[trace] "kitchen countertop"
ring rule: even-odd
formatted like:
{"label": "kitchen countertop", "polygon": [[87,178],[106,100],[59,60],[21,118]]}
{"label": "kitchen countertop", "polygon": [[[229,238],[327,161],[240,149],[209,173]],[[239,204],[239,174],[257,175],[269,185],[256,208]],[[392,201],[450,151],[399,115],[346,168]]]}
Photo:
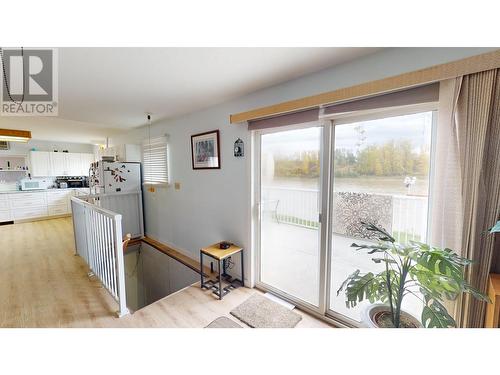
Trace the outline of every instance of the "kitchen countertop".
{"label": "kitchen countertop", "polygon": [[84,189],[90,189],[87,187],[81,187],[79,188],[53,188],[45,189],[29,190],[25,191],[17,190],[9,190],[1,191],[0,189],[0,194],[6,194],[25,193],[31,193],[42,192],[61,191],[75,190]]}

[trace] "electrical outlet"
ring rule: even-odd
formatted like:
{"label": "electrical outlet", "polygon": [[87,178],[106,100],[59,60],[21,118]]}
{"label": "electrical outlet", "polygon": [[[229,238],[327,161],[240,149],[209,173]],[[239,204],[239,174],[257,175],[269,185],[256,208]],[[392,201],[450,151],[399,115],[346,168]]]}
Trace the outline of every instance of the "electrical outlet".
{"label": "electrical outlet", "polygon": [[180,182],[175,182],[174,185],[175,190],[180,190],[181,184],[180,186]]}

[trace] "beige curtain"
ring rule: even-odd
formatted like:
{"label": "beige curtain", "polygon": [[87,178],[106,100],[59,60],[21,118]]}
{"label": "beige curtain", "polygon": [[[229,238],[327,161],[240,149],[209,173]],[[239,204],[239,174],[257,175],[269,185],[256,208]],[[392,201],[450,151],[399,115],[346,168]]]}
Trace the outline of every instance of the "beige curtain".
{"label": "beige curtain", "polygon": [[[430,229],[429,243],[433,246],[452,249],[459,252],[462,247],[462,231],[463,215],[461,181],[461,171],[459,159],[459,148],[458,135],[455,118],[456,110],[462,82],[462,77],[440,81],[439,90],[439,98],[438,119],[435,140],[434,160],[431,181],[433,181],[431,194]],[[456,316],[458,306],[457,301],[444,301],[445,306],[449,312]]]}
{"label": "beige curtain", "polygon": [[442,248],[450,248],[457,251],[462,247],[462,229],[463,217],[461,193],[461,170],[459,161],[458,136],[455,118],[456,109],[462,81],[461,77],[440,82],[439,91],[438,125],[437,123],[434,157],[434,164],[432,180],[436,182],[432,184],[432,203],[430,229],[430,244]]}
{"label": "beige curtain", "polygon": [[[463,220],[461,242],[461,251],[462,255],[474,261],[474,265],[470,267],[467,276],[470,283],[475,287],[485,292],[493,254],[493,237],[486,234],[487,229],[493,225],[500,213],[500,74],[500,70],[496,69],[464,76],[457,104],[456,117],[456,126],[458,138],[458,150],[460,167]],[[467,294],[459,302],[457,308],[457,323],[462,327],[482,327],[484,318],[485,304],[476,300]]]}

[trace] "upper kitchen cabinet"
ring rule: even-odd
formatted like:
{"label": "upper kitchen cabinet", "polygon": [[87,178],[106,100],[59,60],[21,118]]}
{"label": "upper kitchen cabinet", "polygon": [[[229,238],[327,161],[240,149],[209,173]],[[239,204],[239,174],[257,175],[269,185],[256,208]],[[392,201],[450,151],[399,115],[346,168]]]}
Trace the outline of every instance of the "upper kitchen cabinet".
{"label": "upper kitchen cabinet", "polygon": [[66,156],[67,169],[68,175],[72,176],[76,176],[87,175],[88,173],[83,174],[83,165],[82,158],[83,154],[77,153],[67,153]]}
{"label": "upper kitchen cabinet", "polygon": [[116,161],[125,162],[141,162],[141,149],[140,145],[132,144],[122,144],[118,145],[104,149],[99,149],[97,153],[97,158],[98,160],[105,156],[110,156],[114,157]]}
{"label": "upper kitchen cabinet", "polygon": [[70,175],[69,161],[68,158],[67,153],[57,152],[52,152],[50,153],[51,172],[50,176],[66,176]]}
{"label": "upper kitchen cabinet", "polygon": [[123,144],[115,147],[114,146],[115,152],[116,161],[127,162],[141,162],[141,149],[139,145],[131,144]]}
{"label": "upper kitchen cabinet", "polygon": [[42,151],[30,151],[30,171],[32,176],[37,177],[51,176],[51,172],[50,153]]}
{"label": "upper kitchen cabinet", "polygon": [[53,177],[60,176],[88,176],[90,164],[94,161],[94,155],[90,153],[68,153],[56,152],[30,151],[30,155],[31,175],[35,177],[44,177],[49,176]]}
{"label": "upper kitchen cabinet", "polygon": [[76,175],[83,176],[88,176],[89,174],[90,164],[94,162],[94,154],[83,153],[81,154],[80,155],[80,169],[79,167],[80,172]]}

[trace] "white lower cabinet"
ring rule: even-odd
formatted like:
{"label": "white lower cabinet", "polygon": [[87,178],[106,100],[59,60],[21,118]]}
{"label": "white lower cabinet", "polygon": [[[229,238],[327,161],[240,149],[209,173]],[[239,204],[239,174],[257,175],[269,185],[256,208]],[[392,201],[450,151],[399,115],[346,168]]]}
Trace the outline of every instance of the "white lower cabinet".
{"label": "white lower cabinet", "polygon": [[10,210],[0,210],[0,222],[2,222],[11,221],[12,219]]}
{"label": "white lower cabinet", "polygon": [[0,194],[0,222],[12,221],[8,197],[8,195],[6,194]]}
{"label": "white lower cabinet", "polygon": [[5,194],[0,194],[0,222],[16,220],[32,219],[50,216],[66,215],[71,213],[71,207],[70,200],[75,191],[71,188],[66,190],[41,191],[37,192],[24,192]]}
{"label": "white lower cabinet", "polygon": [[46,206],[44,207],[38,207],[22,208],[18,208],[12,211],[13,213],[13,219],[16,220],[29,219],[34,218],[43,217],[48,215],[48,211]]}
{"label": "white lower cabinet", "polygon": [[50,216],[57,215],[61,215],[66,214],[71,212],[70,199],[73,194],[73,190],[59,190],[55,191],[47,191],[47,201],[49,214]]}
{"label": "white lower cabinet", "polygon": [[68,204],[65,204],[61,205],[55,205],[49,206],[48,211],[48,215],[51,216],[68,214],[69,212],[68,208]]}

